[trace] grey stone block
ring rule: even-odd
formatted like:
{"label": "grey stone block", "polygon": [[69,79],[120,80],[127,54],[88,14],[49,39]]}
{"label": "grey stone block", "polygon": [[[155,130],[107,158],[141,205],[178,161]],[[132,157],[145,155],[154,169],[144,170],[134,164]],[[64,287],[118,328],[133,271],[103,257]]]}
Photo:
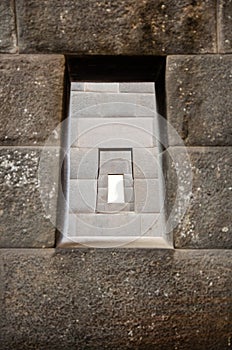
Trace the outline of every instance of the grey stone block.
{"label": "grey stone block", "polygon": [[113,159],[100,164],[99,174],[101,175],[108,174],[126,174],[131,173],[132,175],[132,164],[126,160],[123,160]]}
{"label": "grey stone block", "polygon": [[[55,240],[55,224],[57,205],[59,166],[59,149],[52,148],[48,149],[24,148],[0,148],[0,185],[1,189],[0,206],[0,247],[16,247],[21,248],[40,247],[50,247],[54,246]],[[45,162],[41,163],[42,156],[46,158]],[[53,223],[49,220],[53,219]]]}
{"label": "grey stone block", "polygon": [[[232,151],[231,147],[207,147],[209,148],[198,147],[188,148],[188,153],[190,158],[191,170],[193,178],[192,185],[192,193],[190,198],[190,202],[183,218],[173,232],[175,247],[178,248],[219,249],[232,248],[231,215],[232,191],[231,175],[232,167]],[[174,214],[179,213],[183,205],[183,198],[187,196],[184,194],[179,198],[177,198],[177,188],[181,189],[184,188],[186,181],[192,181],[185,176],[186,168],[184,161],[185,148],[176,147],[171,149],[175,157],[174,162],[170,157],[168,153],[164,154],[165,158],[166,180],[166,192],[167,198],[166,209],[169,216],[174,206],[175,199],[177,200],[176,207],[176,212],[172,214],[172,220],[176,219]],[[176,168],[179,172],[179,185],[177,185],[177,179]]]}
{"label": "grey stone block", "polygon": [[154,83],[146,82],[148,83],[139,82],[141,83],[119,83],[119,88],[120,92],[125,93],[155,93],[155,91],[154,87],[155,87]]}
{"label": "grey stone block", "polygon": [[71,92],[74,91],[84,91],[85,85],[85,83],[72,82],[71,85]]}
{"label": "grey stone block", "polygon": [[59,52],[95,55],[155,55],[201,53],[216,52],[216,1],[194,2],[188,0],[184,2],[180,0],[176,1],[168,0],[164,4],[162,0],[154,1],[150,0],[146,2],[122,1],[115,3],[110,3],[100,0],[97,7],[94,1],[84,3],[73,0],[64,0],[61,5],[59,0],[46,3],[46,11],[44,11],[44,4],[35,0],[17,0],[16,4],[19,33],[19,44],[20,52],[30,53],[34,52],[49,53]]}
{"label": "grey stone block", "polygon": [[5,0],[0,2],[0,8],[1,17],[0,24],[0,31],[1,35],[0,46],[0,52],[5,53],[16,53],[17,49],[17,40],[16,35],[15,20],[14,5],[14,1],[12,0]]}
{"label": "grey stone block", "polygon": [[20,350],[45,347],[51,350],[75,350],[78,344],[78,349],[100,349],[104,348],[117,349],[173,349],[173,343],[182,350],[188,350],[192,348],[199,349],[227,349],[231,331],[231,284],[232,250],[174,250],[136,249],[73,249],[19,250],[9,249],[0,251],[1,259],[2,312],[0,318],[1,350],[15,349]]}
{"label": "grey stone block", "polygon": [[133,187],[125,187],[125,202],[132,203],[133,205],[134,201],[134,191]]}
{"label": "grey stone block", "polygon": [[232,23],[232,15],[231,17],[232,9],[232,5],[231,1],[221,0],[219,0],[218,5],[218,40],[219,52],[224,53],[232,53],[232,35],[231,31]]}
{"label": "grey stone block", "polygon": [[153,117],[156,109],[155,98],[153,94],[143,94],[145,93],[137,94],[130,93],[126,94],[110,93],[78,92],[74,91],[72,94],[71,113],[72,117],[84,118],[89,117],[95,118],[104,117],[133,117],[137,116],[146,117]]}
{"label": "grey stone block", "polygon": [[161,213],[157,214],[151,214],[153,213],[147,214],[141,214],[141,236],[148,236],[157,237],[164,236],[165,234],[165,232],[164,221]]}
{"label": "grey stone block", "polygon": [[97,181],[95,180],[85,180],[81,179],[75,180],[71,179],[70,181],[69,194],[69,203],[70,207],[69,210],[75,213],[91,213],[95,212],[96,207],[97,195]]}
{"label": "grey stone block", "polygon": [[113,159],[121,160],[131,162],[131,150],[124,150],[120,148],[121,149],[115,150],[110,149],[106,150],[100,150],[100,164],[101,164]]}
{"label": "grey stone block", "polygon": [[20,55],[13,56],[9,55],[0,55],[0,62],[1,65],[0,100],[1,107],[0,112],[0,145],[39,145],[44,144],[45,140],[50,137],[49,143],[59,145],[60,134],[55,130],[62,118],[62,113],[64,63],[64,59],[62,56]]}
{"label": "grey stone block", "polygon": [[101,148],[121,148],[144,147],[153,147],[154,143],[153,134],[153,118],[147,118],[98,118],[92,119],[90,118],[77,119],[76,140],[73,145],[77,147],[81,147],[86,148],[86,147]]}
{"label": "grey stone block", "polygon": [[155,147],[153,148],[133,148],[133,164],[134,176],[136,179],[153,178],[158,178],[158,170],[161,165],[159,162],[158,153],[158,149],[159,148]]}
{"label": "grey stone block", "polygon": [[147,213],[159,213],[161,209],[159,181],[155,179],[135,179],[134,182],[135,204],[135,210],[136,212]]}
{"label": "grey stone block", "polygon": [[[124,212],[129,212],[134,211],[134,203],[98,203],[97,206],[97,212],[100,213],[104,213],[107,215],[111,214],[112,213],[118,213],[122,214]],[[118,218],[119,221],[118,221],[120,225],[120,218]],[[117,234],[118,232],[114,233]],[[139,232],[136,233],[139,234]]]}
{"label": "grey stone block", "polygon": [[70,178],[73,179],[96,179],[98,174],[98,150],[96,149],[80,148],[71,148],[70,151]]}
{"label": "grey stone block", "polygon": [[119,91],[119,84],[117,83],[85,83],[85,91],[90,92],[111,92],[118,93]]}
{"label": "grey stone block", "polygon": [[[71,238],[75,236],[76,237],[98,237],[99,239],[102,237],[115,237],[140,236],[141,228],[141,216],[136,214],[132,212],[125,212],[116,213],[117,209],[115,205],[112,205],[111,208],[113,213],[107,213],[85,214],[76,214],[76,231],[73,233],[69,233]],[[103,207],[102,211],[105,211]]]}
{"label": "grey stone block", "polygon": [[[167,66],[166,84],[167,90],[167,117],[168,121],[176,130],[187,146],[219,146],[232,145],[232,125],[230,115],[229,116],[232,106],[232,100],[230,97],[232,86],[232,73],[231,69],[232,59],[232,55],[219,56],[221,55],[209,55],[205,56],[178,56],[168,57]],[[173,136],[170,131],[169,140],[171,145],[176,145],[180,144],[177,139]]]}

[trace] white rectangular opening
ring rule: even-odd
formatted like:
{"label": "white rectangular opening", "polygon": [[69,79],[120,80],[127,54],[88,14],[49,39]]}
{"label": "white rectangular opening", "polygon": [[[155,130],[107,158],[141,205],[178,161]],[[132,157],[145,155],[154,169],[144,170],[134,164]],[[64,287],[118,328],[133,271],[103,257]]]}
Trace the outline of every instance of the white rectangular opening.
{"label": "white rectangular opening", "polygon": [[123,175],[108,175],[108,200],[107,198],[108,203],[125,203],[124,190],[124,186]]}

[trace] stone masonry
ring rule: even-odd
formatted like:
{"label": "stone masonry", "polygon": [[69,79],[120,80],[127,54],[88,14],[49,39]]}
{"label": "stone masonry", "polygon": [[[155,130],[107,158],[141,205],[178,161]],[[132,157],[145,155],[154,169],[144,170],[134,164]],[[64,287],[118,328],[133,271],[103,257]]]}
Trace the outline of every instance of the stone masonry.
{"label": "stone masonry", "polygon": [[[232,183],[231,179],[232,153],[231,87],[232,83],[232,0],[226,0],[107,0],[1,0],[0,6],[0,223],[0,350],[40,349],[59,350],[89,349],[194,350],[223,350],[232,348],[232,240],[231,223]],[[166,66],[156,84],[159,111],[176,130],[182,141],[176,138],[170,125],[166,131],[167,141],[162,152],[162,163],[165,185],[165,216],[169,215],[176,203],[176,216],[181,210],[184,196],[177,197],[179,179],[184,185],[188,180],[189,166],[192,174],[192,190],[186,213],[172,232],[173,249],[112,248],[104,249],[58,247],[60,236],[52,216],[62,217],[59,205],[60,183],[60,153],[63,136],[57,126],[67,115],[70,85],[70,72],[67,63],[70,56],[75,62],[75,56],[90,60],[130,60],[132,67],[135,57],[140,64],[138,71],[145,70],[147,62],[161,56],[166,59]],[[87,173],[91,182],[98,163],[94,148],[88,154],[82,168],[79,164],[89,145],[83,136],[81,146],[79,137],[70,152],[71,163],[70,180],[76,182],[77,170],[80,181],[85,181]],[[86,117],[80,97],[74,107],[82,113],[82,130],[92,125],[94,119],[99,120],[104,111],[93,108],[94,117]],[[103,91],[96,91],[95,80],[90,78],[86,87],[90,102],[100,101]],[[119,93],[136,96],[138,85],[132,86],[126,78]],[[142,168],[147,178],[153,181],[158,176],[149,168],[149,155]],[[83,81],[76,81],[72,85],[73,94],[81,96]],[[139,136],[142,145],[150,148],[152,141]],[[139,183],[144,179],[141,169],[135,168]],[[141,121],[149,130],[149,116],[143,116]],[[108,82],[109,94],[115,94],[115,85]],[[103,70],[107,76],[114,64],[110,64]],[[118,108],[118,112],[127,120],[126,110]],[[184,159],[187,150],[190,164],[187,169]],[[150,105],[146,98],[140,104],[145,107]],[[140,157],[141,148],[137,147],[135,154]],[[152,93],[148,84],[145,94]],[[88,67],[94,74],[94,65]]]}

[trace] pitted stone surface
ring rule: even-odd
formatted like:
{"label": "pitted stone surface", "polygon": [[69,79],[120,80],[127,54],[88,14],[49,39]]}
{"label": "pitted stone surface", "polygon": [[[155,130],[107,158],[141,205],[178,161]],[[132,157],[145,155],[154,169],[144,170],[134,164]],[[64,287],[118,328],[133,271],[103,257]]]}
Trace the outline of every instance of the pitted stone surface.
{"label": "pitted stone surface", "polygon": [[[232,146],[232,128],[231,117],[232,101],[231,97],[232,81],[232,55],[208,55],[206,56],[176,56],[168,57],[167,64],[166,80],[167,92],[167,119],[182,138],[185,144],[189,146]],[[174,137],[169,135],[169,141],[171,145],[177,145],[178,141]]]}
{"label": "pitted stone surface", "polygon": [[20,52],[31,53],[39,52],[48,53],[61,52],[83,54],[114,54],[136,55],[149,54],[158,55],[184,53],[211,53],[216,51],[216,0],[209,0],[197,2],[192,0],[164,1],[160,0],[156,1],[150,0],[144,2],[131,0],[110,1],[98,0],[85,1],[65,0],[61,2],[57,0],[50,1],[24,0],[17,0],[16,5],[19,30],[19,44]]}
{"label": "pitted stone surface", "polygon": [[201,251],[173,251],[141,249],[125,250],[100,249],[58,250],[10,250],[0,251],[2,261],[1,268],[2,303],[1,324],[1,350],[15,349],[20,350],[42,348],[51,350],[98,349],[144,349],[154,350],[175,349],[188,350],[192,348],[202,350],[208,349],[213,350],[229,349],[232,322],[231,285],[232,251]]}
{"label": "pitted stone surface", "polygon": [[15,25],[14,0],[2,0],[0,3],[0,52],[3,53],[15,53],[17,50],[17,45],[16,32]]}
{"label": "pitted stone surface", "polygon": [[0,145],[34,145],[43,144],[46,139],[51,136],[50,143],[59,144],[59,134],[54,130],[62,118],[63,85],[64,65],[64,60],[62,56],[30,55],[0,55],[0,67],[1,71],[0,92]]}
{"label": "pitted stone surface", "polygon": [[[231,204],[232,202],[232,181],[230,175],[232,171],[232,147],[210,147],[206,148],[202,147],[192,147],[188,149],[193,177],[192,188],[192,193],[189,205],[183,219],[180,223],[174,230],[174,243],[176,248],[188,248],[223,249],[232,248]],[[180,146],[172,149],[173,154],[175,154],[175,164],[170,158],[167,151],[165,156],[166,188],[166,195],[168,214],[169,215],[176,197],[177,181],[175,166],[178,163],[181,168],[179,179],[179,186],[183,186],[186,180],[185,175],[186,169],[183,160],[184,151]],[[183,205],[181,197],[179,205]]]}
{"label": "pitted stone surface", "polygon": [[54,246],[55,238],[55,228],[50,221],[50,212],[46,211],[41,201],[40,190],[43,186],[43,194],[52,204],[52,210],[56,212],[58,174],[59,168],[59,151],[54,148],[45,151],[47,159],[51,158],[53,163],[54,167],[42,169],[43,176],[48,182],[45,186],[40,183],[39,178],[39,163],[42,150],[34,148],[0,148],[0,185],[1,189],[0,204],[0,247],[50,247]]}
{"label": "pitted stone surface", "polygon": [[232,53],[232,2],[227,0],[219,0],[218,10],[219,32],[219,38],[218,36],[219,44],[219,52],[224,53]]}

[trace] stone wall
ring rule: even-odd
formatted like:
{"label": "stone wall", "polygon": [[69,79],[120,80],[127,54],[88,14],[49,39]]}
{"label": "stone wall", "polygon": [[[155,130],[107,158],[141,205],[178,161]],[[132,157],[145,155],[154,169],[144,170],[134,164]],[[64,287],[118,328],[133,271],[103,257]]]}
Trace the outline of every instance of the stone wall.
{"label": "stone wall", "polygon": [[[232,345],[232,318],[231,257],[232,239],[231,216],[232,190],[231,176],[232,158],[231,152],[232,140],[231,94],[232,80],[232,2],[224,0],[187,0],[183,1],[137,0],[76,0],[1,0],[0,7],[0,178],[1,190],[0,213],[0,349],[217,349],[230,349]],[[43,190],[52,200],[56,210],[60,135],[54,131],[44,150],[44,142],[62,119],[65,111],[64,97],[66,80],[65,54],[87,55],[167,55],[166,72],[166,117],[180,134],[190,156],[193,178],[193,191],[189,207],[183,219],[174,231],[174,250],[139,249],[57,249],[55,229],[43,207],[39,192],[38,170],[41,153],[53,154],[58,164],[52,169],[42,169],[45,178],[52,176],[54,188],[47,184]],[[164,157],[167,198],[167,211],[171,210],[175,195],[176,176],[173,163],[166,151]],[[177,153],[181,163],[183,147],[170,137],[170,148]]]}

